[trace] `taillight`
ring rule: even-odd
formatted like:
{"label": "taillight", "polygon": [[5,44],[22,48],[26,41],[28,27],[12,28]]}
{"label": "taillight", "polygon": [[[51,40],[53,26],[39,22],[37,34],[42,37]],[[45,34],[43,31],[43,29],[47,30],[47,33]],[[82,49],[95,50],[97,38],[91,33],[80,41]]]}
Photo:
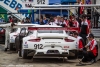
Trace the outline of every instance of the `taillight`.
{"label": "taillight", "polygon": [[16,36],[18,35],[14,35],[12,36]]}
{"label": "taillight", "polygon": [[68,42],[73,42],[74,40],[66,38],[65,37],[65,41]]}
{"label": "taillight", "polygon": [[6,33],[5,32],[5,30],[3,28],[0,32],[2,34]]}
{"label": "taillight", "polygon": [[31,39],[27,41],[36,42],[40,42],[41,39],[39,38],[35,39]]}
{"label": "taillight", "polygon": [[4,32],[3,28],[1,31],[2,32]]}

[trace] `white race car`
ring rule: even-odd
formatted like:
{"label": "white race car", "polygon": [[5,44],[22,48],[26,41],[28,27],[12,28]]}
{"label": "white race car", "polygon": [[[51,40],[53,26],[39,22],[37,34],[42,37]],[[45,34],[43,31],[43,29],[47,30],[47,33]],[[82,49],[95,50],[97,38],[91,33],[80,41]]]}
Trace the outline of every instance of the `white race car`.
{"label": "white race car", "polygon": [[[37,29],[33,27],[30,27],[27,29],[31,30],[27,36],[22,39],[22,43],[21,47],[22,46],[20,51],[18,52],[20,57],[21,55],[23,59],[24,57],[24,59],[29,57],[30,56],[44,55],[44,56],[46,55],[51,56],[55,56],[60,57],[58,56],[65,57],[69,56],[69,52],[73,50],[76,50],[77,48],[76,38],[73,37],[68,35],[69,34],[66,34],[65,30],[62,30],[63,28],[59,26],[44,25],[40,25],[42,26],[38,26],[41,28],[37,28]],[[38,27],[37,25],[36,27]],[[44,27],[46,28],[43,28]]]}
{"label": "white race car", "polygon": [[11,51],[14,47],[15,42],[15,38],[19,35],[21,28],[15,28],[13,32],[9,34],[9,48]]}
{"label": "white race car", "polygon": [[[32,26],[32,25],[34,26],[34,25],[37,25],[37,24],[18,24],[17,26],[18,26],[19,28],[15,28],[13,29],[13,32],[10,33],[9,35],[9,45],[8,47],[10,50],[13,50],[15,48],[15,38],[18,36],[19,36],[19,33],[23,30],[24,30],[23,28],[27,28],[27,26]],[[29,32],[26,30],[26,33]],[[26,27],[25,27],[26,26]]]}

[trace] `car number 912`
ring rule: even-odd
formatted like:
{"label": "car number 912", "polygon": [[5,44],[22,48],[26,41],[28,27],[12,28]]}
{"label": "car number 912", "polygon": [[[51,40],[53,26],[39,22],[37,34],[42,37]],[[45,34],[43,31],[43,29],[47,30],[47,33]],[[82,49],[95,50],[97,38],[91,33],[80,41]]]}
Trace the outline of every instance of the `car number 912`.
{"label": "car number 912", "polygon": [[43,44],[34,44],[34,49],[43,49]]}

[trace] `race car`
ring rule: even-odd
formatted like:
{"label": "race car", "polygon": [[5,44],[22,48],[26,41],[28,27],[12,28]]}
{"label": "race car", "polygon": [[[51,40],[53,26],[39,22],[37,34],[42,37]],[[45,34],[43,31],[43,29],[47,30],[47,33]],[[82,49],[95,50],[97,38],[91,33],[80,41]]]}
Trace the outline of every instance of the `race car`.
{"label": "race car", "polygon": [[[41,27],[35,26],[38,28],[32,27],[28,27],[28,31],[29,31],[27,36],[23,38],[22,37],[22,42],[20,46],[19,45],[20,49],[18,52],[19,56],[23,58],[24,59],[28,58],[29,56],[33,57],[32,56],[44,55],[45,57],[45,55],[48,56],[53,56],[60,57],[58,56],[65,57],[69,56],[69,52],[73,50],[77,50],[77,47],[76,38],[75,38],[71,36],[68,35],[70,34],[67,34],[65,30],[69,30],[67,28],[63,28],[60,26],[44,25],[39,26]],[[72,30],[71,28],[70,30]]]}
{"label": "race car", "polygon": [[17,28],[28,27],[32,26],[37,25],[39,24],[21,24],[21,22],[17,22],[19,23],[13,23],[1,24],[0,27],[4,28],[5,30],[5,44],[4,51],[8,51],[6,50],[10,48],[10,38],[9,34],[14,33],[10,31],[14,28]]}
{"label": "race car", "polygon": [[30,26],[34,26],[39,24],[19,24],[16,26],[20,26],[17,28],[13,28],[13,29],[9,35],[9,49],[11,50],[16,49],[17,46],[16,45],[17,43],[15,41],[16,37],[20,35],[22,31],[23,32],[25,28],[26,33],[25,31],[26,34],[27,32],[27,27]]}
{"label": "race car", "polygon": [[21,30],[21,28],[14,28],[12,33],[9,34],[9,49],[12,50],[15,48],[15,39],[19,34]]}
{"label": "race car", "polygon": [[[21,29],[21,31],[17,37],[15,39],[15,43],[17,51],[21,49],[22,41],[23,37],[27,36],[33,33],[34,32],[28,31],[28,33],[26,33],[26,29],[24,27],[22,31]],[[37,25],[33,27],[43,27],[47,26],[48,28],[48,25]],[[18,55],[21,56],[21,55],[22,54]],[[49,24],[49,26],[50,26],[50,25]],[[59,27],[59,26],[58,25],[58,27]],[[61,26],[60,25],[60,27],[61,27]]]}

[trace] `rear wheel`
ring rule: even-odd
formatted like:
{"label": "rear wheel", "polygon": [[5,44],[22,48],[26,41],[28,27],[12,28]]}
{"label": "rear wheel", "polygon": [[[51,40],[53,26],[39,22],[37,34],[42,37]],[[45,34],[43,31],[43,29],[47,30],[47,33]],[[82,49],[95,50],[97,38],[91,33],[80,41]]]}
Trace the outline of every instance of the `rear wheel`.
{"label": "rear wheel", "polygon": [[[76,50],[72,50],[71,52],[70,50],[70,56],[68,56],[68,59],[77,59],[77,51]],[[72,55],[71,56],[71,54],[72,54]]]}
{"label": "rear wheel", "polygon": [[15,46],[17,52],[20,48],[20,41],[19,37],[16,37],[15,40]]}
{"label": "rear wheel", "polygon": [[32,59],[33,56],[27,56],[28,54],[28,50],[22,50],[22,58],[25,59]]}
{"label": "rear wheel", "polygon": [[7,51],[8,48],[5,48],[4,51]]}
{"label": "rear wheel", "polygon": [[13,45],[15,44],[11,43],[10,42],[9,48],[10,50],[14,50]]}
{"label": "rear wheel", "polygon": [[22,49],[22,58],[24,59],[28,59],[27,53],[28,55],[28,50],[26,50]]}
{"label": "rear wheel", "polygon": [[22,57],[22,41],[19,41],[19,44],[16,44],[18,48],[18,51],[19,57]]}
{"label": "rear wheel", "polygon": [[21,52],[21,50],[19,50],[18,53],[19,57],[22,57]]}

